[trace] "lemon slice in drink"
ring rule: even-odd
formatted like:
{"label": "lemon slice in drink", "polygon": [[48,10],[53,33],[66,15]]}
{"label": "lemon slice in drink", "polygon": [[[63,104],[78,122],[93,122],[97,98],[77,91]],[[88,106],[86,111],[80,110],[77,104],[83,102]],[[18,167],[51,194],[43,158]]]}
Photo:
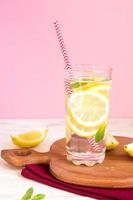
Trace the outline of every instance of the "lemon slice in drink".
{"label": "lemon slice in drink", "polygon": [[[96,80],[97,81],[92,80],[94,81],[89,81],[89,80],[85,82],[81,81],[73,82],[75,83],[71,84],[72,89],[75,91],[80,91],[94,89],[96,91],[100,90],[98,91],[102,92],[105,91],[107,92],[108,90],[108,93],[111,87],[111,81],[109,80],[102,81]],[[106,94],[105,92],[104,94]]]}
{"label": "lemon slice in drink", "polygon": [[97,92],[104,95],[105,96],[109,96],[109,93],[111,88],[111,84],[104,84],[106,85],[101,85],[90,88],[91,91],[96,92]]}
{"label": "lemon slice in drink", "polygon": [[97,130],[98,129],[90,128],[83,128],[81,127],[77,124],[72,121],[72,119],[70,119],[69,115],[67,118],[67,124],[71,131],[75,134],[81,137],[85,137],[86,138],[94,136]]}
{"label": "lemon slice in drink", "polygon": [[34,130],[24,133],[16,135],[12,135],[11,138],[13,143],[18,146],[21,147],[33,147],[39,145],[45,138],[47,134],[48,130],[46,129],[41,129],[39,130]]}
{"label": "lemon slice in drink", "polygon": [[88,90],[86,91],[74,92],[70,97],[68,104],[68,111],[76,123],[84,127],[95,127],[99,125],[105,121],[108,115],[109,107],[108,98],[105,96],[99,93],[97,93],[94,91],[88,91]]}

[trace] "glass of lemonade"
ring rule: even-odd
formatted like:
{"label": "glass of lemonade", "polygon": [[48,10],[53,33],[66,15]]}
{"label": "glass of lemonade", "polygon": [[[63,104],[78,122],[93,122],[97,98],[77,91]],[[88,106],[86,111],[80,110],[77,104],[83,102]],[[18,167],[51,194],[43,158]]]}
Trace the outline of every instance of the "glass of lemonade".
{"label": "glass of lemonade", "polygon": [[66,85],[65,90],[66,112],[67,112],[66,119],[66,139],[67,159],[71,161],[77,165],[84,164],[88,166],[92,166],[97,163],[102,163],[105,157],[105,150],[106,128],[108,120],[109,108],[109,100],[111,85],[111,77],[112,69],[109,67],[104,67],[93,65],[78,65],[68,73],[67,72],[65,80],[67,83],[67,87]]}

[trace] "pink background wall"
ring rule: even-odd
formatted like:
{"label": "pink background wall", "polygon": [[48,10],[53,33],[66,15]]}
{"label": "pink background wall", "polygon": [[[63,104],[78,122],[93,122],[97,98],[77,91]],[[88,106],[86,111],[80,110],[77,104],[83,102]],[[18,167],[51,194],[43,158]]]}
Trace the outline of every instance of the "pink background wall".
{"label": "pink background wall", "polygon": [[0,118],[33,118],[60,117],[64,117],[63,74],[63,70],[64,64],[52,23],[56,18],[60,21],[69,52],[72,59],[72,63],[87,63],[110,64],[114,67],[111,112],[112,117],[133,117],[133,53],[133,0],[127,0],[44,0],[0,0],[0,95]]}

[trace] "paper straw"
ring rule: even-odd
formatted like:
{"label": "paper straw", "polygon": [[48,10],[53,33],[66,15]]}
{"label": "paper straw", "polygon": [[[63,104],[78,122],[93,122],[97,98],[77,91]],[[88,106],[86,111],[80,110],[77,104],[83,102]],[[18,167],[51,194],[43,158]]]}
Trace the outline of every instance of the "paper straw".
{"label": "paper straw", "polygon": [[64,82],[64,84],[65,90],[68,96],[70,96],[72,93],[72,91],[69,79],[65,79]]}
{"label": "paper straw", "polygon": [[58,21],[55,21],[54,24],[55,29],[59,43],[61,50],[64,60],[65,64],[65,69],[68,70],[72,69],[71,66],[70,59],[68,55],[67,50],[65,46],[65,45],[62,32],[61,31]]}
{"label": "paper straw", "polygon": [[88,139],[88,142],[92,149],[92,151],[97,152],[101,152],[103,149],[103,145],[101,145],[95,142],[95,137],[92,137]]}
{"label": "paper straw", "polygon": [[[60,28],[58,21],[55,21],[54,24],[55,29],[59,43],[62,54],[64,59],[65,65],[65,70],[68,71],[68,75],[70,76],[70,70],[72,69],[69,57],[67,51],[67,49],[66,49],[63,37],[63,35]],[[69,79],[65,79],[64,84],[65,90],[68,96],[70,96],[72,94],[72,90],[71,88]]]}

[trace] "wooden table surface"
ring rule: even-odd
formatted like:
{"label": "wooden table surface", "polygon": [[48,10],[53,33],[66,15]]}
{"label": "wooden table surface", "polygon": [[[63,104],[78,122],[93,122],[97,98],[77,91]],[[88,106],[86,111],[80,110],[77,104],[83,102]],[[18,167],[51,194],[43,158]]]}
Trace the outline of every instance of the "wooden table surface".
{"label": "wooden table surface", "polygon": [[[42,184],[26,179],[20,175],[20,170],[15,169],[6,164],[1,158],[0,160],[0,199],[3,200],[19,200],[27,189],[30,187],[34,187],[35,192],[38,193],[45,193],[46,197],[45,199],[48,200],[62,200],[60,199],[67,200],[82,200],[93,199],[91,198],[84,197],[63,191],[50,187],[46,185]],[[48,127],[49,131],[48,135],[46,139],[42,144],[34,149],[43,152],[48,151],[50,146],[54,141],[63,137],[64,137],[65,129],[65,123],[63,119],[50,119],[24,120],[26,119],[20,120],[6,120],[2,119],[4,120],[0,120],[0,150],[4,148],[15,148],[15,147],[12,143],[10,137],[10,135],[14,133],[18,133],[30,129]],[[133,139],[133,119],[113,119],[109,121],[108,131],[110,132],[114,134],[114,135],[132,137]]]}

